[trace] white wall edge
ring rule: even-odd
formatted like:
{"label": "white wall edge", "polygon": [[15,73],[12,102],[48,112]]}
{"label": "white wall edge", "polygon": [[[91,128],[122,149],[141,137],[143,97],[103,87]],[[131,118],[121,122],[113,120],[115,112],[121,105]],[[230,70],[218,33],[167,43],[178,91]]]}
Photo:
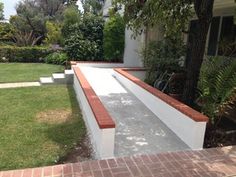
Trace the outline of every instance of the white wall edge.
{"label": "white wall edge", "polygon": [[96,119],[92,110],[90,106],[82,88],[79,82],[77,77],[75,75],[74,80],[74,88],[76,95],[76,97],[82,111],[83,118],[85,122],[90,138],[91,144],[92,144],[96,159],[100,159],[113,158],[114,156],[115,128],[101,129],[100,128],[97,123]]}
{"label": "white wall edge", "polygon": [[124,67],[124,64],[122,63],[98,63],[94,62],[96,63],[90,62],[92,63],[86,63],[86,62],[84,63],[80,62],[82,63],[77,63],[76,66],[84,66],[89,67],[104,68],[115,68]]}

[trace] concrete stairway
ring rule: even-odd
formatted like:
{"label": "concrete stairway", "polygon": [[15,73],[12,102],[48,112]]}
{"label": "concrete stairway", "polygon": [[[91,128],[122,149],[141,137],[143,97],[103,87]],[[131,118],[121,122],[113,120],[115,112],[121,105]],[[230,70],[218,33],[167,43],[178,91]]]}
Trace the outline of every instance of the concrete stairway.
{"label": "concrete stairway", "polygon": [[72,84],[73,82],[73,74],[74,76],[73,70],[65,70],[64,73],[55,73],[51,75],[53,76],[49,77],[40,77],[40,81],[41,85],[45,85],[58,84]]}

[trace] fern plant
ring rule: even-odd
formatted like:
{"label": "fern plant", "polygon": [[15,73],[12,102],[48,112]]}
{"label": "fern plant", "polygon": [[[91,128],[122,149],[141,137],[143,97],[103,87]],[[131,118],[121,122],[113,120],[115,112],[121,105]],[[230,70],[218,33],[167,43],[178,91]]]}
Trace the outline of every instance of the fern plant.
{"label": "fern plant", "polygon": [[221,57],[211,57],[206,59],[201,70],[201,74],[199,84],[199,89],[201,93],[200,100],[201,100],[202,112],[209,116],[210,120],[213,125],[217,125],[220,119],[226,112],[229,107],[233,107],[236,103],[236,59]]}

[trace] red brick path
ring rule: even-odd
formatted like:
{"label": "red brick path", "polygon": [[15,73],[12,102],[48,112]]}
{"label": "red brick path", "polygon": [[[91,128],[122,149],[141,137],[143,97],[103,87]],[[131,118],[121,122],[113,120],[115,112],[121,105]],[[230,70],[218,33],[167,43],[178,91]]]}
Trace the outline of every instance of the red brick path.
{"label": "red brick path", "polygon": [[198,151],[186,151],[170,153],[166,153],[155,155],[144,155],[112,159],[96,161],[90,161],[79,163],[61,165],[38,168],[9,171],[0,172],[0,177],[151,177],[155,176],[160,177],[200,177],[236,176],[236,146],[231,147],[227,147],[214,149],[210,149]]}

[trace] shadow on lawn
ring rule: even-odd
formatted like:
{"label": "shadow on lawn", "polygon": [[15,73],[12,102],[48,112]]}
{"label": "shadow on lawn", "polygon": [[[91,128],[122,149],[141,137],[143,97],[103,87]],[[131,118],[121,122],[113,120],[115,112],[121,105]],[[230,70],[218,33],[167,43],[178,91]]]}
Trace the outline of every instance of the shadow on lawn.
{"label": "shadow on lawn", "polygon": [[48,137],[58,144],[58,146],[59,144],[61,149],[63,149],[64,153],[60,154],[61,156],[58,162],[59,163],[83,161],[83,160],[90,159],[91,155],[90,156],[91,152],[89,140],[86,133],[86,129],[84,121],[83,121],[81,113],[80,108],[76,99],[76,96],[72,86],[68,84],[67,89],[70,100],[72,114],[72,118],[68,119],[69,120],[65,122],[60,124],[56,124],[52,125],[52,127],[48,129],[47,133]]}

